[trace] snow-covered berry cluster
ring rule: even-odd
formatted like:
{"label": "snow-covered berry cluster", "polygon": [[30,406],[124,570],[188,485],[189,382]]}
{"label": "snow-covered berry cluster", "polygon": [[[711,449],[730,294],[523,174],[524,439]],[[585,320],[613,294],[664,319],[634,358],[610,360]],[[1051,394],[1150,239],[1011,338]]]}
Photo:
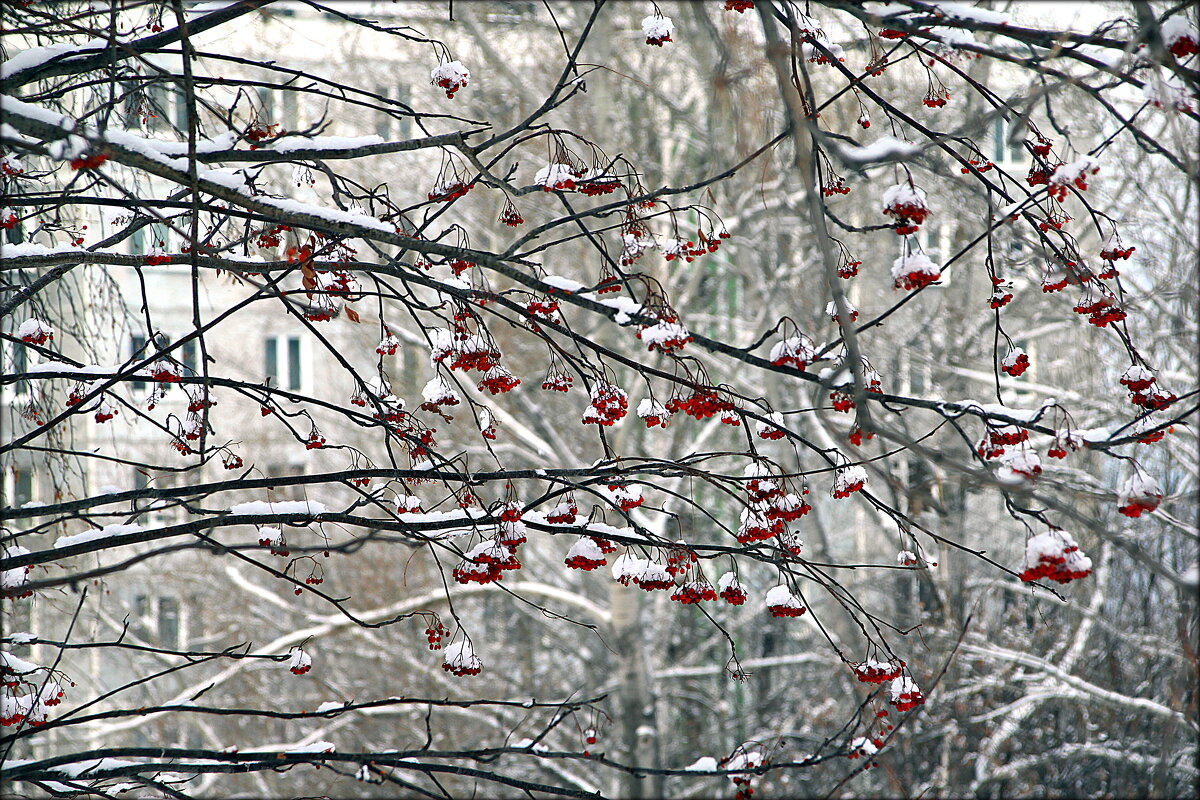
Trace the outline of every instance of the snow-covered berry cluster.
{"label": "snow-covered berry cluster", "polygon": [[670,17],[655,14],[645,17],[642,21],[642,31],[647,45],[661,46],[665,43],[672,41],[671,35],[674,31],[673,23]]}
{"label": "snow-covered berry cluster", "polygon": [[1118,511],[1125,516],[1132,518],[1140,517],[1142,513],[1155,511],[1163,499],[1163,492],[1158,483],[1153,477],[1136,469],[1122,485],[1118,497]]}
{"label": "snow-covered berry cluster", "polygon": [[793,595],[789,587],[784,583],[771,588],[767,593],[764,602],[771,615],[775,617],[787,617],[791,618],[798,617],[804,614],[806,610],[802,603]]}
{"label": "snow-covered berry cluster", "polygon": [[626,415],[628,408],[628,396],[619,386],[603,381],[597,381],[593,386],[591,391],[590,404],[582,416],[582,423],[587,424],[596,424],[606,426],[612,426]]}
{"label": "snow-covered berry cluster", "polygon": [[895,218],[896,222],[895,232],[900,235],[915,233],[930,212],[925,191],[907,181],[892,186],[885,191],[881,201],[882,213]]}
{"label": "snow-covered berry cluster", "polygon": [[469,71],[462,63],[456,61],[445,61],[441,63],[431,71],[431,83],[445,91],[447,98],[453,98],[455,93],[468,85],[470,78]]}
{"label": "snow-covered berry cluster", "polygon": [[1044,578],[1064,583],[1087,576],[1092,570],[1092,560],[1084,555],[1069,533],[1058,529],[1052,529],[1032,537],[1027,541],[1023,569],[1020,575],[1021,580],[1027,582]]}

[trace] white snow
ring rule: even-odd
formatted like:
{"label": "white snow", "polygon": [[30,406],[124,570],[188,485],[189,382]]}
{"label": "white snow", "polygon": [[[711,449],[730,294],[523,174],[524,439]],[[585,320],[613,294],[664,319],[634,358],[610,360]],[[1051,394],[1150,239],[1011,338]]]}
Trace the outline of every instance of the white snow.
{"label": "white snow", "polygon": [[300,150],[325,149],[332,150],[352,149],[385,143],[386,140],[376,134],[369,135],[348,137],[334,136],[308,137],[291,135],[279,138],[263,149],[272,151],[285,153]]}
{"label": "white snow", "polygon": [[653,416],[665,419],[671,416],[670,412],[659,402],[651,398],[647,397],[640,401],[636,412],[639,417],[643,418]]}
{"label": "white snow", "polygon": [[1168,48],[1177,42],[1184,39],[1191,39],[1195,41],[1200,41],[1200,34],[1184,13],[1181,12],[1164,20],[1161,26],[1161,35],[1164,43]]}
{"label": "white snow", "polygon": [[1155,374],[1142,365],[1136,364],[1130,366],[1122,375],[1122,379],[1129,382],[1155,381]]}
{"label": "white snow", "polygon": [[550,163],[538,171],[534,180],[535,184],[548,188],[557,188],[569,181],[574,182],[575,176],[570,165],[562,163]]}
{"label": "white snow", "polygon": [[1006,13],[993,11],[955,2],[947,2],[943,0],[925,0],[926,4],[933,7],[944,15],[952,18],[989,24],[1003,25],[1008,23],[1011,17]]}
{"label": "white snow", "polygon": [[0,651],[0,668],[9,673],[14,674],[27,674],[42,668],[38,665],[24,660],[10,653],[4,651]]}
{"label": "white snow", "polygon": [[99,529],[94,529],[78,534],[61,537],[55,540],[54,548],[63,548],[106,538],[140,532],[144,530],[142,526],[135,524],[111,524]]}
{"label": "white snow", "polygon": [[961,400],[954,403],[942,404],[947,407],[955,407],[965,410],[978,410],[988,417],[1005,417],[1020,422],[1031,423],[1040,417],[1046,409],[1056,406],[1056,401],[1052,398],[1036,409],[1019,409],[995,403],[983,403],[973,400]]}
{"label": "white snow", "polygon": [[922,189],[907,182],[902,182],[889,187],[884,193],[881,200],[881,209],[885,211],[894,206],[914,206],[918,208],[928,208],[926,193]]}
{"label": "white snow", "polygon": [[[95,365],[75,366],[62,362],[50,361],[33,365],[28,368],[29,373],[62,373],[99,378],[110,377],[121,373],[122,365]],[[130,374],[149,377],[150,373],[146,369],[134,371]]]}
{"label": "white snow", "polygon": [[302,500],[300,501],[278,501],[274,502],[260,501],[252,501],[233,505],[228,509],[231,513],[239,515],[275,515],[316,516],[326,512],[326,506],[322,503],[314,501]]}
{"label": "white snow", "polygon": [[294,671],[298,670],[305,671],[311,668],[312,663],[311,658],[303,649],[297,648],[292,654],[287,665],[290,671]]}
{"label": "white snow", "polygon": [[53,327],[47,322],[34,318],[30,318],[22,322],[16,333],[16,337],[22,339],[29,337],[35,337],[52,338],[54,333]]}
{"label": "white snow", "polygon": [[1095,156],[1085,155],[1075,161],[1063,164],[1056,168],[1049,179],[1050,183],[1055,185],[1064,186],[1098,169],[1099,163]]}
{"label": "white snow", "polygon": [[477,665],[479,660],[474,653],[470,640],[464,639],[457,642],[453,642],[446,646],[444,651],[443,662],[452,666],[473,665]]}
{"label": "white snow", "polygon": [[1163,491],[1154,477],[1136,469],[1122,485],[1119,492],[1119,505],[1124,506],[1132,500],[1140,500],[1154,498],[1162,499]]}
{"label": "white snow", "polygon": [[1074,431],[1074,435],[1085,442],[1104,442],[1111,438],[1112,434],[1110,429],[1106,427],[1098,427],[1094,428]]}
{"label": "white snow", "polygon": [[868,756],[873,755],[878,752],[878,748],[869,738],[863,737],[857,737],[850,742],[851,749],[859,751]]}
{"label": "white snow", "polygon": [[431,80],[436,84],[443,80],[449,81],[452,86],[463,87],[468,85],[470,77],[469,70],[458,60],[441,63],[431,71]]}
{"label": "white snow", "polygon": [[581,536],[572,546],[568,552],[566,558],[569,559],[577,557],[582,557],[590,561],[597,562],[605,562],[605,557],[599,547],[590,536]]}
{"label": "white snow", "polygon": [[0,64],[0,78],[8,78],[18,73],[41,65],[55,58],[74,53],[78,54],[96,50],[104,50],[108,44],[108,40],[104,38],[95,38],[81,44],[66,43],[32,47],[22,51]]}
{"label": "white snow", "polygon": [[881,162],[903,161],[916,156],[921,152],[920,146],[885,135],[868,144],[855,147],[837,147],[838,154],[843,161],[857,165],[861,167],[871,164]]}
{"label": "white snow", "polygon": [[67,244],[48,246],[32,242],[27,242],[16,244],[11,244],[6,242],[0,252],[0,259],[14,259],[23,257],[70,253],[83,253],[88,251],[84,247]]}
{"label": "white snow", "polygon": [[84,761],[61,765],[52,769],[57,772],[64,774],[72,778],[76,778],[86,775],[92,778],[97,773],[128,766],[136,766],[138,762],[111,758],[103,758],[101,759]]}
{"label": "white snow", "polygon": [[805,364],[811,363],[816,354],[808,338],[800,335],[786,338],[775,344],[770,352],[769,359],[774,362],[782,358],[794,359]]}
{"label": "white snow", "polygon": [[1012,484],[1030,480],[1041,471],[1040,458],[1036,452],[1023,446],[1017,449],[1008,449],[1000,456],[1000,466],[997,476],[1003,482]]}
{"label": "white snow", "polygon": [[[817,43],[829,51],[834,58],[840,61],[844,61],[845,55],[844,48],[840,45],[818,36],[816,39]],[[811,61],[824,57],[824,54],[813,45],[806,42],[802,46],[802,54],[804,58]]]}
{"label": "white snow", "polygon": [[1022,355],[1026,355],[1025,351],[1019,347],[1013,347],[1001,362],[1001,365],[1005,367],[1011,367],[1015,365]]}
{"label": "white snow", "polygon": [[240,0],[212,0],[209,2],[205,2],[189,8],[184,12],[190,15],[204,14],[221,10],[234,4]]}
{"label": "white snow", "polygon": [[642,27],[643,35],[648,39],[669,39],[674,31],[673,21],[670,17],[651,15],[646,17],[642,21]]}
{"label": "white snow", "polygon": [[541,743],[535,743],[531,738],[523,738],[511,744],[513,748],[528,748],[535,752],[548,752],[549,748],[545,745]]}
{"label": "white snow", "polygon": [[794,596],[787,585],[782,584],[774,587],[767,592],[764,602],[767,607],[777,607],[798,608],[802,605]]}

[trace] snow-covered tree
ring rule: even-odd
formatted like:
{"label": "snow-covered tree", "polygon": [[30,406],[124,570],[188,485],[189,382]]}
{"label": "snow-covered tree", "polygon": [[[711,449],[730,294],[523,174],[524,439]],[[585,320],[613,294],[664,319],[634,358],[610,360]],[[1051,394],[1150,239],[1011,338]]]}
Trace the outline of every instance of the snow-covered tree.
{"label": "snow-covered tree", "polygon": [[298,794],[656,796],[874,794],[1185,793],[1196,781],[1197,393],[1198,28],[1191,6],[1083,4],[1071,25],[1026,2],[998,10],[948,2],[469,3],[34,3],[6,6],[0,93],[3,529],[0,775],[23,792],[294,796]]}

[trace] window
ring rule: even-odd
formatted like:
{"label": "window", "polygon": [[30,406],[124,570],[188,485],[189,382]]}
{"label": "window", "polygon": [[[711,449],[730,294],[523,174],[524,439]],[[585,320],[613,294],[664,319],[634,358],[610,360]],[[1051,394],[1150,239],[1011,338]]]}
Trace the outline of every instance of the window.
{"label": "window", "polygon": [[146,240],[147,238],[145,226],[135,229],[129,238],[131,255],[141,255],[147,252]]}
{"label": "window", "polygon": [[181,345],[177,354],[177,358],[184,366],[185,374],[194,375],[198,374],[199,354],[199,343],[197,339],[190,339]]}
{"label": "window", "polygon": [[926,223],[919,228],[913,236],[918,246],[916,249],[924,253],[932,260],[937,261],[940,255],[938,230],[939,226],[934,223]]}
{"label": "window", "polygon": [[[376,112],[375,131],[383,139],[391,141],[393,137],[399,139],[406,139],[412,137],[412,117],[406,114],[398,118],[381,110]],[[390,85],[376,84],[375,90],[378,95],[409,107],[411,100],[411,93],[409,87],[403,84]],[[405,113],[393,103],[380,103],[394,112]]]}
{"label": "window", "polygon": [[30,502],[34,499],[33,471],[27,466],[15,466],[11,468],[12,484],[11,505],[18,508]]}
{"label": "window", "polygon": [[[411,138],[413,117],[406,115],[397,120],[397,134],[398,138],[403,139]],[[411,107],[411,91],[407,85],[400,84],[395,87],[395,94],[394,99],[400,103],[404,104]]]}
{"label": "window", "polygon": [[298,101],[299,99],[296,92],[289,90],[284,90],[281,99],[281,111],[279,121],[281,129],[297,129],[301,127],[299,122]]}
{"label": "window", "polygon": [[276,502],[282,500],[306,500],[304,485],[287,480],[289,478],[302,476],[306,474],[307,464],[298,462],[268,464],[265,469],[265,475],[278,480],[277,484],[272,487],[269,497],[271,501]]}
{"label": "window", "polygon": [[258,87],[257,92],[261,109],[258,120],[260,124],[269,124],[275,121],[275,111],[274,94],[270,88],[266,87]]}
{"label": "window", "polygon": [[[29,368],[28,357],[28,351],[24,344],[19,343],[14,345],[13,350],[13,369],[16,374],[20,374],[27,373]],[[20,379],[14,385],[14,394],[19,395],[26,394],[29,390],[29,384],[28,380]]]}
{"label": "window", "polygon": [[289,337],[288,342],[288,388],[292,390],[299,390],[302,385],[300,339],[297,337]]}
{"label": "window", "polygon": [[[147,355],[146,349],[147,343],[147,337],[139,334],[133,334],[130,338],[130,358],[139,361],[144,359]],[[132,389],[136,392],[145,392],[148,388],[148,382],[143,380],[134,380],[132,383]]]}
{"label": "window", "polygon": [[[27,602],[6,603],[4,623],[8,633],[25,632],[30,632],[33,625],[31,604]],[[5,646],[10,649],[13,655],[20,657],[30,655],[32,651],[32,646],[26,642],[9,644]]]}
{"label": "window", "polygon": [[[376,111],[376,123],[375,130],[376,134],[385,140],[390,140],[392,133],[391,128],[392,119],[391,115],[382,111]],[[386,98],[390,96],[389,89],[386,85],[376,85],[376,94]]]}
{"label": "window", "polygon": [[[1015,337],[1012,345],[1025,351],[1029,358],[1030,364],[1025,373],[1026,381],[1035,381],[1040,360],[1038,356],[1038,349],[1036,340],[1029,339],[1022,337]],[[1005,354],[1002,349],[1000,357],[1003,358]]]}
{"label": "window", "polygon": [[[134,467],[133,472],[133,490],[138,491],[146,489],[149,485],[149,477],[142,469]],[[146,498],[135,498],[133,502],[133,507],[139,510],[144,508],[151,502]],[[141,522],[143,517],[139,516],[134,522]]]}
{"label": "window", "polygon": [[136,637],[145,641],[149,640],[150,636],[145,622],[150,613],[150,597],[143,594],[139,594],[134,597],[132,610],[133,612],[133,618],[130,622],[130,630]]}
{"label": "window", "polygon": [[725,264],[717,260],[710,260],[705,264],[699,280],[698,293],[707,299],[707,313],[713,316],[713,329],[720,335],[727,334],[739,303],[739,276]]}
{"label": "window", "polygon": [[145,91],[147,122],[147,128],[152,131],[164,129],[169,116],[170,100],[171,96],[167,86],[162,83],[153,83],[146,87]]}
{"label": "window", "polygon": [[170,246],[170,230],[168,226],[162,223],[155,222],[148,226],[150,239],[148,243],[149,250],[158,247],[164,250],[168,250]]}
{"label": "window", "polygon": [[159,643],[161,647],[172,649],[178,649],[179,645],[180,623],[180,611],[178,599],[171,597],[159,597],[157,618]]}
{"label": "window", "polygon": [[[925,222],[912,237],[918,246],[914,246],[913,250],[922,252],[941,267],[950,250],[950,226],[943,220],[939,222]],[[949,285],[953,270],[943,272],[938,284],[944,286]]]}
{"label": "window", "polygon": [[[160,499],[146,499],[138,505],[142,507],[156,506],[156,510],[152,510],[145,515],[150,523],[156,525],[167,526],[177,524],[183,521],[185,512],[184,507],[172,499]],[[140,489],[149,486],[159,489],[171,489],[177,485],[177,477],[175,473],[165,472],[149,477],[135,477],[135,486]]]}
{"label": "window", "polygon": [[1002,117],[997,117],[993,124],[991,157],[995,163],[1010,165],[1024,163],[1029,158],[1023,146],[1026,135],[1025,126],[1017,120],[1007,120]]}
{"label": "window", "polygon": [[140,124],[142,99],[140,89],[137,82],[130,80],[119,82],[122,94],[121,108],[125,128],[136,128]]}
{"label": "window", "polygon": [[188,120],[187,103],[184,89],[181,87],[176,87],[173,93],[174,107],[174,122],[177,129],[182,132],[188,131]]}
{"label": "window", "polygon": [[264,355],[264,372],[267,377],[277,381],[278,375],[278,341],[276,337],[268,337],[265,342]]}
{"label": "window", "polygon": [[536,17],[537,9],[537,4],[526,0],[508,0],[510,1],[492,5],[485,14],[485,20],[490,23],[522,24]]}
{"label": "window", "polygon": [[133,232],[129,238],[131,255],[143,255],[149,253],[154,247],[159,247],[164,250],[168,249],[170,240],[170,229],[166,224],[156,222],[140,227]]}
{"label": "window", "polygon": [[24,242],[23,222],[18,221],[14,226],[6,231],[5,240],[10,244],[20,244]]}
{"label": "window", "polygon": [[131,607],[130,631],[139,639],[166,649],[179,649],[186,646],[186,637],[182,636],[183,630],[183,615],[180,600],[173,596],[153,596],[147,593],[140,593],[133,596]]}
{"label": "window", "polygon": [[303,354],[301,338],[297,336],[281,337],[271,336],[266,338],[264,345],[264,372],[275,386],[293,391],[302,390],[304,383]]}

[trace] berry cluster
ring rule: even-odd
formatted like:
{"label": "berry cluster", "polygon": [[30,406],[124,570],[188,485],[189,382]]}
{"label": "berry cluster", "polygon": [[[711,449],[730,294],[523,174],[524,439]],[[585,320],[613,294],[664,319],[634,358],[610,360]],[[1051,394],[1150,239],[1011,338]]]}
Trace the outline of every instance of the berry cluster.
{"label": "berry cluster", "polygon": [[717,390],[708,388],[695,389],[689,396],[674,396],[664,405],[671,414],[682,411],[698,420],[703,420],[733,409],[733,403],[720,397]]}
{"label": "berry cluster", "polygon": [[910,678],[906,676],[894,678],[889,689],[889,702],[900,712],[907,711],[925,702],[925,698],[916,683]]}
{"label": "berry cluster", "polygon": [[442,640],[448,634],[448,630],[444,627],[440,621],[435,619],[433,623],[424,630],[427,638],[428,649],[432,651],[440,650],[442,646]]}
{"label": "berry cluster", "polygon": [[312,663],[311,658],[306,652],[299,648],[293,651],[289,664],[289,668],[292,673],[296,675],[303,675],[310,671]]}
{"label": "berry cluster", "polygon": [[882,214],[896,218],[896,233],[900,235],[914,234],[930,212],[928,206],[925,192],[908,181],[896,184],[885,192],[882,199]]}
{"label": "berry cluster", "polygon": [[1134,518],[1140,517],[1143,512],[1153,512],[1159,505],[1163,497],[1163,493],[1156,480],[1152,477],[1136,470],[1124,484],[1119,492],[1118,511],[1127,517]]}
{"label": "berry cluster", "polygon": [[837,499],[844,499],[854,492],[862,489],[868,478],[865,468],[859,465],[839,468],[832,491],[832,496]]}
{"label": "berry cluster", "polygon": [[550,511],[546,516],[547,522],[553,524],[573,524],[576,520],[578,513],[577,505],[573,494],[568,494],[555,506]]}
{"label": "berry cluster", "polygon": [[479,390],[487,389],[494,395],[508,392],[520,384],[520,379],[515,377],[507,368],[497,363],[485,373],[479,384]]}
{"label": "berry cluster", "polygon": [[711,601],[717,599],[717,594],[714,588],[708,581],[702,578],[697,580],[689,581],[678,587],[672,594],[670,599],[685,605],[698,603],[704,601]]}
{"label": "berry cluster", "polygon": [[448,99],[453,99],[455,93],[469,84],[470,72],[459,61],[449,61],[441,63],[431,71],[431,83],[445,91]]}
{"label": "berry cluster", "polygon": [[1081,552],[1070,534],[1058,529],[1052,529],[1030,538],[1027,543],[1023,570],[1020,574],[1021,580],[1027,582],[1045,578],[1064,584],[1072,580],[1084,577],[1091,573],[1092,561]]}
{"label": "berry cluster", "polygon": [[509,227],[517,227],[525,222],[519,211],[511,201],[507,201],[498,219],[498,221]]}
{"label": "berry cluster", "polygon": [[998,309],[1004,307],[1013,300],[1013,286],[1012,282],[998,277],[992,277],[993,291],[988,301],[990,309]]}
{"label": "berry cluster", "polygon": [[628,396],[619,386],[603,381],[597,381],[591,391],[590,405],[585,411],[582,418],[582,424],[597,424],[605,426],[611,426],[624,417],[628,409]]}
{"label": "berry cluster", "polygon": [[769,590],[765,599],[765,604],[773,617],[790,618],[800,617],[807,611],[786,585],[781,584]]}
{"label": "berry cluster", "polygon": [[748,596],[745,590],[737,579],[733,572],[726,572],[719,578],[717,587],[719,591],[719,596],[729,604],[737,606],[743,605],[746,601]]}
{"label": "berry cluster", "polygon": [[565,563],[568,568],[589,571],[605,566],[607,562],[599,546],[590,536],[581,536],[571,547],[565,559]]}
{"label": "berry cluster", "polygon": [[904,661],[880,661],[872,659],[868,659],[858,664],[852,665],[853,670],[858,681],[871,684],[879,684],[896,679],[901,675],[903,669],[906,665]]}
{"label": "berry cluster", "polygon": [[1001,370],[1015,378],[1021,375],[1030,367],[1030,361],[1028,356],[1021,348],[1017,347],[1012,349],[1002,360],[1000,366]]}
{"label": "berry cluster", "polygon": [[573,384],[573,378],[570,374],[557,370],[552,370],[546,377],[541,385],[541,389],[552,391],[567,392]]}

